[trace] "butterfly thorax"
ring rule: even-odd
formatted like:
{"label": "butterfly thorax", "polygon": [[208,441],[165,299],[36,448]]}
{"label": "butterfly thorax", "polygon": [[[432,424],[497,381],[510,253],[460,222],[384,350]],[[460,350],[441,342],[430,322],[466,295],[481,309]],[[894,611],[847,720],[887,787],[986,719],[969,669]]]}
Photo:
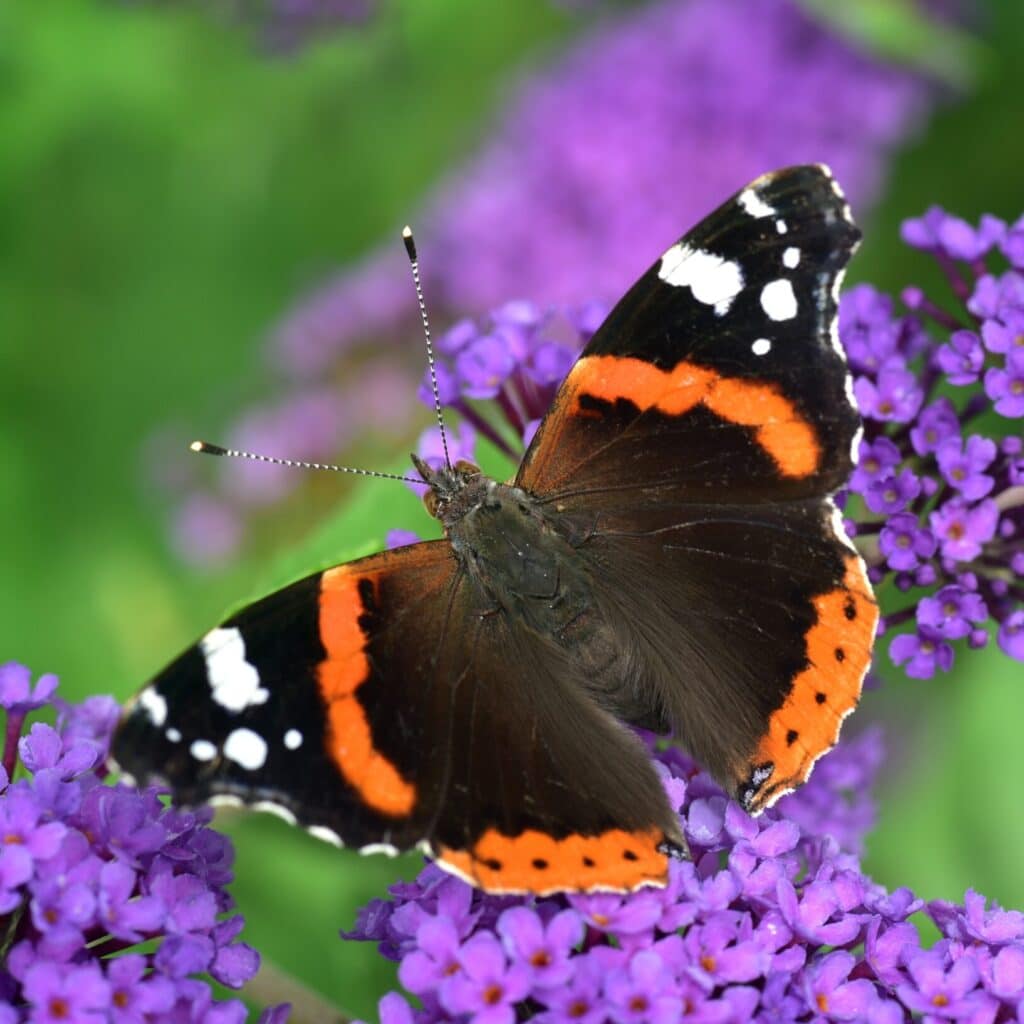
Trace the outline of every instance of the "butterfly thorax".
{"label": "butterfly thorax", "polygon": [[580,559],[567,521],[551,516],[542,503],[529,491],[492,479],[470,464],[461,462],[449,469],[420,471],[431,488],[425,499],[428,508],[441,523],[454,553],[487,610],[501,611],[521,621],[536,633],[549,636],[560,645],[577,644],[602,629],[588,571]]}

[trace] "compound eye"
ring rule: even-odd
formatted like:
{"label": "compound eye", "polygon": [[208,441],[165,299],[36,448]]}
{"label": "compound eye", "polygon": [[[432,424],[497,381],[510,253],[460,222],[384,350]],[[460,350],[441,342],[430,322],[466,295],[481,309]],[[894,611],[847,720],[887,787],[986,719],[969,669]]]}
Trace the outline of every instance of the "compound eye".
{"label": "compound eye", "polygon": [[439,504],[438,496],[435,491],[428,489],[423,496],[423,502],[427,510],[431,517],[437,518],[437,512]]}
{"label": "compound eye", "polygon": [[479,467],[467,460],[458,460],[453,467],[456,472],[466,475],[480,475],[481,471]]}

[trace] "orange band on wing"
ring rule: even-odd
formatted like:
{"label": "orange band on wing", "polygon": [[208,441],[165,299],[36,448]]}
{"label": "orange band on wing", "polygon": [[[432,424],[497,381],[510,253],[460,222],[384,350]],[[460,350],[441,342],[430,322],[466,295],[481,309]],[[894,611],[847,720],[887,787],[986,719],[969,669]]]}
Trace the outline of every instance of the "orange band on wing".
{"label": "orange band on wing", "polygon": [[721,418],[733,423],[755,428],[758,443],[774,460],[784,475],[798,478],[810,475],[819,467],[822,453],[814,429],[774,385],[720,376],[712,370],[683,361],[670,370],[663,370],[640,358],[611,356],[589,356],[578,360],[566,384],[575,397],[577,413],[587,416],[588,410],[579,407],[579,396],[584,395],[613,403],[619,400],[627,400],[642,410],[654,408],[668,415],[682,415],[701,403]]}
{"label": "orange band on wing", "polygon": [[817,620],[805,636],[808,667],[796,676],[784,704],[770,716],[769,727],[754,756],[753,765],[772,763],[775,769],[748,809],[756,814],[807,779],[816,760],[836,743],[843,719],[856,707],[869,663],[879,613],[861,561],[852,554],[846,560],[846,573],[841,587],[813,599]]}
{"label": "orange band on wing", "polygon": [[469,851],[441,847],[437,854],[439,862],[472,883],[492,892],[547,894],[560,891],[584,891],[598,889],[629,891],[647,885],[663,886],[667,883],[668,855],[658,849],[666,837],[658,830],[631,832],[615,829],[593,836],[571,835],[559,840],[535,830],[529,830],[510,838],[490,828]]}
{"label": "orange band on wing", "polygon": [[369,676],[369,662],[365,653],[366,637],[358,621],[365,611],[359,591],[361,577],[342,566],[324,572],[321,583],[319,618],[320,637],[327,656],[317,667],[317,681],[328,712],[328,753],[343,775],[368,805],[383,814],[396,817],[410,814],[416,800],[416,788],[405,781],[392,763],[374,748],[370,727],[356,692]]}

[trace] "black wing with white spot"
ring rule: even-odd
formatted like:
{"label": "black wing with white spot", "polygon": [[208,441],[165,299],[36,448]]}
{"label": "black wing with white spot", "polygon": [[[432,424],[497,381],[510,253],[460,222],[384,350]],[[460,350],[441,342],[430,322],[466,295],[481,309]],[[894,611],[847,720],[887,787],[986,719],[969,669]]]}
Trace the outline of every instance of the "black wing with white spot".
{"label": "black wing with white spot", "polygon": [[[825,165],[790,167],[763,175],[723,204],[666,251],[618,303],[585,350],[576,374],[592,355],[638,359],[668,372],[682,363],[708,369],[722,377],[773,384],[815,432],[822,448],[819,469],[790,490],[823,495],[842,487],[852,468],[851,450],[860,427],[850,376],[837,334],[838,295],[844,271],[861,237],[840,188]],[[589,435],[581,437],[578,451],[565,451],[569,437],[560,438],[557,455],[550,430],[566,425],[557,415],[558,399],[554,408],[536,437],[520,471],[519,482],[537,490],[557,490],[571,477],[575,487],[594,465],[595,448]]]}

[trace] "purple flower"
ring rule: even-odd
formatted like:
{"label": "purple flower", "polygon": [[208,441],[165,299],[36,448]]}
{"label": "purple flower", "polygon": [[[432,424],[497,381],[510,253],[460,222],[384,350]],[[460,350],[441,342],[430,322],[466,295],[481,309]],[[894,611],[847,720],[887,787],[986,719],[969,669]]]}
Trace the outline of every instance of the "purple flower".
{"label": "purple flower", "polygon": [[57,676],[51,674],[45,674],[39,677],[34,688],[31,683],[31,672],[24,666],[14,661],[0,665],[0,705],[10,714],[24,713],[40,708],[50,700],[58,684]]}
{"label": "purple flower", "polygon": [[444,979],[457,973],[462,969],[459,960],[460,936],[451,921],[441,917],[428,918],[416,931],[416,949],[403,959],[399,973],[402,984],[411,992],[415,994],[436,990]]}
{"label": "purple flower", "polygon": [[780,909],[786,922],[795,933],[812,944],[843,945],[851,941],[861,930],[861,921],[856,916],[835,918],[840,908],[840,899],[834,887],[827,882],[812,882],[800,895],[789,880],[782,880],[778,883],[777,896]]}
{"label": "purple flower", "polygon": [[954,498],[930,514],[930,524],[940,544],[942,555],[953,562],[971,562],[979,556],[984,545],[994,537],[999,516],[998,508],[993,501],[987,500],[973,506]]}
{"label": "purple flower", "polygon": [[868,1010],[877,998],[876,989],[867,979],[849,980],[850,974],[857,962],[853,955],[844,951],[837,951],[824,956],[804,977],[805,994],[808,1004],[828,1019],[849,1020],[866,1019]]}
{"label": "purple flower", "polygon": [[869,486],[880,478],[888,476],[888,471],[899,465],[902,460],[902,455],[895,443],[883,435],[872,441],[862,439],[859,449],[858,461],[848,486],[855,491],[862,492],[867,490]]}
{"label": "purple flower", "polygon": [[110,963],[107,971],[111,994],[110,1011],[113,1024],[145,1024],[149,1020],[157,1019],[171,1010],[176,1000],[174,984],[168,979],[157,975],[147,975],[147,958],[137,953],[114,958]]}
{"label": "purple flower", "polygon": [[881,552],[885,557],[890,568],[899,571],[906,571],[916,568],[921,561],[930,559],[937,549],[938,543],[937,539],[931,531],[920,526],[918,517],[908,514],[899,513],[891,516],[880,532],[879,543]]}
{"label": "purple flower", "polygon": [[1019,418],[1024,416],[1024,350],[1016,348],[1008,353],[1004,367],[993,366],[985,372],[984,381],[985,392],[993,400],[995,409],[1000,415],[1010,418]]}
{"label": "purple flower", "polygon": [[744,927],[747,923],[743,916],[731,911],[715,913],[702,925],[693,925],[684,937],[684,949],[691,962],[690,975],[702,988],[709,992],[721,985],[739,982],[749,982],[764,976],[770,969],[772,957],[766,946]]}
{"label": "purple flower", "polygon": [[985,473],[996,457],[998,448],[993,440],[977,435],[972,435],[964,442],[959,438],[951,438],[939,445],[936,454],[939,469],[946,481],[969,501],[976,501],[987,495],[994,487],[994,477]]}
{"label": "purple flower", "polygon": [[1000,311],[1000,319],[988,319],[982,322],[981,335],[985,346],[990,353],[1007,356],[1013,349],[1024,346],[1024,310],[1010,308]]}
{"label": "purple flower", "polygon": [[1024,609],[1018,609],[1013,612],[1001,623],[998,634],[998,644],[1005,653],[1019,661],[1024,661]]}
{"label": "purple flower", "polygon": [[973,262],[987,255],[991,249],[1002,241],[1006,231],[1006,224],[995,217],[986,214],[981,219],[979,227],[975,228],[961,218],[946,213],[941,207],[933,206],[922,217],[909,219],[902,226],[901,236],[908,245],[953,259]]}
{"label": "purple flower", "polygon": [[963,908],[944,901],[934,901],[928,905],[928,913],[943,934],[966,944],[977,943],[998,945],[1024,940],[1024,913],[1017,911],[1007,911],[997,906],[987,907],[985,897],[972,890],[967,890]]}
{"label": "purple flower", "polygon": [[[259,966],[257,953],[235,939],[243,921],[238,915],[217,919],[232,906],[224,886],[230,879],[228,842],[205,827],[211,813],[186,814],[164,806],[154,788],[143,792],[101,782],[116,706],[110,698],[93,698],[79,706],[57,702],[57,729],[37,721],[25,736],[19,736],[25,713],[9,711],[4,759],[14,764],[20,752],[23,774],[0,794],[0,913],[24,903],[29,908],[12,935],[0,997],[28,1007],[31,1021],[137,1024],[150,1020],[191,1021],[244,1018],[244,1005],[237,1001],[215,1002],[208,982],[189,976],[206,972],[222,983],[238,986],[251,978]],[[14,705],[27,701],[27,682],[16,682]],[[29,680],[28,671],[5,666],[8,678]],[[136,943],[155,952],[112,955]]]}
{"label": "purple flower", "polygon": [[974,624],[984,622],[988,617],[988,611],[981,596],[954,584],[943,587],[933,596],[922,598],[917,610],[917,620],[922,629],[949,640],[963,638],[970,634]]}
{"label": "purple flower", "polygon": [[985,353],[980,339],[976,333],[966,330],[959,330],[952,333],[948,344],[938,347],[935,356],[936,364],[947,376],[951,383],[962,386],[976,382],[985,360]]}
{"label": "purple flower", "polygon": [[86,1024],[103,1024],[106,1018],[110,997],[110,987],[97,965],[75,966],[44,962],[36,962],[27,968],[22,979],[22,994],[32,1010],[31,1020],[40,1024],[65,1024],[69,1020]]}
{"label": "purple flower", "polygon": [[990,1007],[993,1017],[996,1003],[976,988],[980,979],[976,962],[971,957],[963,957],[950,964],[942,954],[936,951],[922,951],[909,958],[906,966],[913,984],[897,985],[897,992],[901,1000],[910,1010],[929,1014],[939,1018],[962,1018]]}
{"label": "purple flower", "polygon": [[463,946],[459,958],[461,970],[442,981],[439,990],[440,1001],[450,1013],[472,1013],[479,1024],[513,1024],[515,1017],[514,1004],[524,998],[530,990],[530,970],[521,963],[508,963],[501,945],[493,935],[485,932],[476,935]]}
{"label": "purple flower", "polygon": [[601,966],[596,959],[582,959],[575,962],[573,972],[566,982],[555,988],[546,988],[536,993],[537,1000],[547,1008],[535,1017],[539,1024],[563,1024],[566,1020],[584,1024],[602,1024],[607,1018],[606,1005],[602,996],[604,973]]}
{"label": "purple flower", "polygon": [[893,515],[905,509],[921,492],[921,480],[910,469],[901,469],[898,474],[890,474],[875,480],[867,487],[864,497],[866,503],[871,512]]}
{"label": "purple flower", "polygon": [[952,647],[939,636],[923,627],[918,633],[904,634],[894,637],[890,644],[889,650],[890,656],[896,665],[905,665],[905,673],[912,678],[922,679],[932,677],[937,669],[948,671],[952,666],[954,655]]}
{"label": "purple flower", "polygon": [[613,969],[604,980],[604,992],[611,1018],[619,1024],[669,1024],[679,1019],[680,1001],[677,994],[677,986],[671,972],[659,953],[652,949],[635,954],[625,965]]}
{"label": "purple flower", "polygon": [[854,384],[854,392],[862,414],[875,420],[905,423],[913,420],[922,403],[923,395],[917,376],[898,359],[894,359],[882,366],[875,381],[868,377],[858,377]]}
{"label": "purple flower", "polygon": [[959,435],[960,426],[953,403],[947,398],[942,397],[922,409],[909,435],[915,452],[920,456],[925,456],[936,451],[942,442],[948,438]]}
{"label": "purple flower", "polygon": [[573,974],[569,956],[584,937],[583,920],[574,911],[563,911],[555,915],[546,925],[535,911],[522,907],[514,907],[504,912],[499,919],[496,929],[513,961],[525,964],[530,970],[534,988],[546,988],[563,984]]}
{"label": "purple flower", "polygon": [[985,988],[998,999],[1008,1002],[1024,996],[1024,949],[1020,946],[1007,946],[1002,948],[984,965],[983,978]]}

